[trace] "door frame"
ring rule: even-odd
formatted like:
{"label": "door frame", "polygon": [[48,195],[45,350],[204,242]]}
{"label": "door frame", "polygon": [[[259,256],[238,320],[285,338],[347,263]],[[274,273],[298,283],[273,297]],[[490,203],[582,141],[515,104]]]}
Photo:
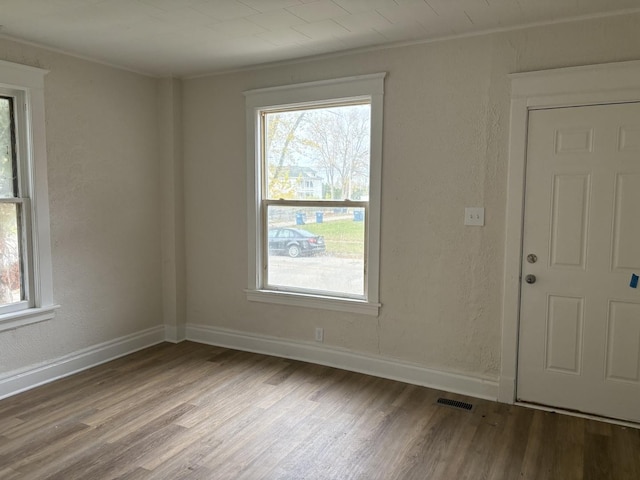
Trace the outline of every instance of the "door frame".
{"label": "door frame", "polygon": [[640,61],[622,62],[510,74],[511,86],[507,192],[502,324],[501,369],[499,384],[498,401],[513,404],[517,400],[518,344],[520,313],[520,301],[523,229],[524,221],[524,204],[528,119],[529,110],[633,102],[640,102]]}

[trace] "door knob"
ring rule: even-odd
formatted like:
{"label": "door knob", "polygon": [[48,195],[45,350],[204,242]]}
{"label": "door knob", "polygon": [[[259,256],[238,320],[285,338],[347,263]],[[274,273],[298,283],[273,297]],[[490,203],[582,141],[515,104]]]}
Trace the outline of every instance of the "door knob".
{"label": "door knob", "polygon": [[530,284],[534,284],[536,281],[537,280],[535,275],[529,274],[525,276],[525,279],[526,283]]}

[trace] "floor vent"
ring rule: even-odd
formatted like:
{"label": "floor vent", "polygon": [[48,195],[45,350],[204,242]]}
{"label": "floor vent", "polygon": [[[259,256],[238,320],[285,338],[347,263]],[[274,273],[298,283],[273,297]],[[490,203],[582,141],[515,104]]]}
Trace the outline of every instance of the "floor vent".
{"label": "floor vent", "polygon": [[438,398],[437,404],[451,407],[464,410],[470,411],[473,409],[473,405],[469,403],[454,400],[443,398]]}

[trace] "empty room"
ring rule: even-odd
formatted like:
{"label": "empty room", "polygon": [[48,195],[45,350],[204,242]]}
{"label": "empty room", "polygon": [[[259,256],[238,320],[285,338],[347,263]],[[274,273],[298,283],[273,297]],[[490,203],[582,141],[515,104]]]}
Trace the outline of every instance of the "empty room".
{"label": "empty room", "polygon": [[640,2],[625,0],[0,0],[0,479],[351,479],[636,480],[640,478],[640,153]]}

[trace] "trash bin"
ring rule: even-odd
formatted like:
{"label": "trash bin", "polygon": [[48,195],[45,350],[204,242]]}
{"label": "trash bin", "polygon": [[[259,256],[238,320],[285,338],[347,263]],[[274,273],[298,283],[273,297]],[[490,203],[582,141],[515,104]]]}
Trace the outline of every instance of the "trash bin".
{"label": "trash bin", "polygon": [[353,221],[359,222],[364,220],[364,211],[360,210],[354,210],[353,215]]}
{"label": "trash bin", "polygon": [[296,225],[304,225],[305,223],[304,218],[304,214],[302,213],[296,213],[295,215],[296,221]]}
{"label": "trash bin", "polygon": [[316,219],[316,223],[323,223],[323,212],[319,211],[315,214]]}

